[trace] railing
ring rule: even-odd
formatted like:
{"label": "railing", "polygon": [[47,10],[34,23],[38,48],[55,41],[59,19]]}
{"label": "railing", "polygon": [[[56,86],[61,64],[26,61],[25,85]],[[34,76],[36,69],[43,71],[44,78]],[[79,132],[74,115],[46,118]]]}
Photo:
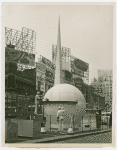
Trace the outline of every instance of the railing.
{"label": "railing", "polygon": [[[69,128],[72,128],[74,132],[90,131],[97,130],[106,130],[110,128],[111,128],[112,124],[110,117],[110,116],[99,115],[98,113],[98,115],[94,114],[87,114],[83,116],[76,115],[68,116],[70,115],[65,115],[63,119],[63,125],[62,123],[63,129],[64,130],[62,131],[67,132]],[[58,131],[59,125],[59,120],[57,120],[57,116],[55,115],[47,115],[45,116],[46,118],[46,122],[45,127],[46,131]]]}
{"label": "railing", "polygon": [[[74,114],[71,115],[67,114],[63,116],[63,124],[62,122],[63,129],[66,133],[67,132],[69,128],[73,128],[74,131],[79,132],[85,131],[98,130],[109,129],[112,125],[112,119],[111,115],[109,116],[96,114],[94,113],[87,113],[83,116]],[[28,113],[33,114],[34,110],[34,99],[29,97],[25,95],[20,95],[22,96],[15,95],[14,97],[10,97],[6,96],[5,99],[5,117],[16,117],[21,114],[25,117],[27,114]],[[48,131],[58,131],[59,125],[59,120],[57,120],[57,118],[56,114],[53,114],[49,115],[44,113],[44,117],[46,117],[45,129]],[[28,110],[29,109],[31,110]]]}

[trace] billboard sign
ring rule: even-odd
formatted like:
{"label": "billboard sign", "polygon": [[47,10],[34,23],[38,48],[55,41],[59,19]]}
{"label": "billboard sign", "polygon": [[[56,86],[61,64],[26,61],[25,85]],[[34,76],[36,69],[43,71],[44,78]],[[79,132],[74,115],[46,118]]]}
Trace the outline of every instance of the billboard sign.
{"label": "billboard sign", "polygon": [[[61,47],[61,60],[62,64],[61,62],[62,68],[64,70],[72,71],[70,69],[70,60],[71,52],[70,48],[65,47]],[[57,45],[52,45],[52,60],[54,64],[56,64],[57,50]]]}
{"label": "billboard sign", "polygon": [[76,74],[81,77],[84,77],[84,72],[80,70],[73,64],[71,64],[71,72],[74,74]]}
{"label": "billboard sign", "polygon": [[36,78],[37,76],[37,80],[44,80],[45,78],[45,73],[43,73],[39,71],[37,71]]}
{"label": "billboard sign", "polygon": [[12,48],[5,47],[5,61],[10,61],[16,63],[23,64],[24,65],[35,66],[35,54],[33,54],[23,51],[16,50]]}
{"label": "billboard sign", "polygon": [[44,64],[52,69],[55,69],[55,65],[48,59],[42,56],[41,57],[41,62],[44,63]]}
{"label": "billboard sign", "polygon": [[71,72],[70,72],[66,70],[64,70],[64,76],[65,80],[71,81],[72,80],[72,76]]}
{"label": "billboard sign", "polygon": [[16,73],[17,71],[17,64],[16,63],[8,62],[5,61],[5,74],[10,73]]}
{"label": "billboard sign", "polygon": [[75,59],[74,62],[75,66],[81,70],[85,72],[87,71],[88,67],[89,66],[85,65],[87,64],[82,61],[78,59]]}
{"label": "billboard sign", "polygon": [[45,92],[45,81],[42,80],[38,81],[40,80],[37,81],[36,90],[37,90]]}
{"label": "billboard sign", "polygon": [[45,91],[45,82],[41,82],[40,91],[46,92]]}
{"label": "billboard sign", "polygon": [[84,72],[86,72],[88,70],[89,66],[88,64],[84,62],[79,59],[74,57],[75,56],[71,56],[71,72],[78,75],[78,76],[83,77],[84,77]]}
{"label": "billboard sign", "polygon": [[50,80],[51,82],[54,78],[53,73],[48,70],[46,70],[46,79]]}
{"label": "billboard sign", "polygon": [[44,72],[45,74],[46,70],[46,66],[42,63],[36,63],[36,70],[42,72]]}
{"label": "billboard sign", "polygon": [[80,70],[84,72],[86,72],[88,69],[89,65],[83,61],[82,61],[79,59],[73,56],[71,56],[71,64],[73,65]]}
{"label": "billboard sign", "polygon": [[39,90],[44,92],[45,90],[44,84],[45,82],[45,76],[46,66],[42,63],[36,63],[36,90]]}

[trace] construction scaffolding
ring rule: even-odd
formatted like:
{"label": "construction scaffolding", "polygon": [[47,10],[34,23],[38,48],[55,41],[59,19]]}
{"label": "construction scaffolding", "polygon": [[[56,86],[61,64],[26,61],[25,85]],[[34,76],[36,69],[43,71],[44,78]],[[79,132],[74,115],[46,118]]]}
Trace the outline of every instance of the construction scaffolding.
{"label": "construction scaffolding", "polygon": [[[62,62],[70,62],[71,51],[70,48],[65,47],[61,47],[61,58]],[[52,60],[56,60],[57,50],[57,45],[52,45]]]}
{"label": "construction scaffolding", "polygon": [[[35,31],[32,30],[24,27],[23,26],[22,31],[15,30],[7,27],[5,27],[5,46],[6,44],[5,51],[5,61],[15,62],[13,61],[16,60],[16,56],[20,55],[19,58],[21,61],[18,60],[18,58],[17,58],[18,62],[16,62],[19,70],[30,69],[34,67],[35,65],[35,57],[36,41],[36,35]],[[12,58],[15,57],[15,59]]]}
{"label": "construction scaffolding", "polygon": [[[70,62],[71,52],[70,48],[65,47],[61,47],[61,57],[62,65],[62,69],[65,70],[70,71]],[[57,45],[52,45],[52,62],[55,64],[57,53]]]}
{"label": "construction scaffolding", "polygon": [[11,43],[12,47],[10,48],[14,47],[15,50],[18,50],[27,52],[33,54],[35,54],[36,42],[36,35],[35,31],[32,30],[24,27],[23,26],[22,31],[15,30],[7,27],[5,27],[5,40],[6,48],[8,45],[9,47]]}

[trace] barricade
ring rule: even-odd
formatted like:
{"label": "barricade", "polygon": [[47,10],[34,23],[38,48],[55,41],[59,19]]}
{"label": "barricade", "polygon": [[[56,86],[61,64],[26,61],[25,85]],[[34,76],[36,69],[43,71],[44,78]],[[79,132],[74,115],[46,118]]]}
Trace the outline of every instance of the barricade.
{"label": "barricade", "polygon": [[11,121],[17,123],[18,125],[18,136],[23,137],[39,138],[41,137],[41,121],[27,120],[15,119],[11,119]]}
{"label": "barricade", "polygon": [[10,143],[12,143],[17,142],[18,138],[18,127],[17,123],[11,122],[11,120],[5,120],[5,142]]}
{"label": "barricade", "polygon": [[[74,114],[70,116],[69,115],[65,115],[63,120],[62,129],[63,127],[63,132],[68,132],[68,131],[73,133],[74,132],[80,132],[95,130],[108,129],[110,124],[109,124],[110,122],[109,117],[105,116],[103,119],[103,115],[96,114],[94,113],[89,113],[91,112],[87,113],[80,117],[79,115],[74,115]],[[46,129],[48,126],[48,131],[54,131],[52,130],[56,131],[58,130],[59,124],[57,121],[57,119],[56,115],[48,115],[47,118],[46,125]]]}

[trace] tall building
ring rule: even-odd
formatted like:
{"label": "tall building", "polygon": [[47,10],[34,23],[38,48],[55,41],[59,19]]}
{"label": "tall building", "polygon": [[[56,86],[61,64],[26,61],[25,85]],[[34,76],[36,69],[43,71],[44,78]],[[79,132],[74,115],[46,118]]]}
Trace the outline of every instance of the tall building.
{"label": "tall building", "polygon": [[22,28],[22,31],[15,30],[10,28],[5,28],[5,69],[5,91],[10,94],[8,95],[15,93],[22,94],[26,94],[30,95],[31,94],[35,95],[35,81],[36,83],[35,76],[35,55],[36,39],[36,35],[35,31],[32,30],[27,28]]}
{"label": "tall building", "polygon": [[112,70],[106,69],[103,70],[99,69],[98,72],[98,80],[102,79],[104,81],[112,81],[113,74]]}
{"label": "tall building", "polygon": [[99,83],[103,83],[103,84],[105,87],[105,91],[106,103],[107,103],[110,105],[108,106],[112,108],[112,92],[113,78],[113,74],[112,70],[104,69],[106,70],[98,70],[98,81]]}
{"label": "tall building", "polygon": [[34,103],[36,91],[35,90],[36,81],[35,62],[35,57],[36,35],[35,31],[26,28],[22,28],[22,31],[20,31],[8,28],[5,28],[5,117],[15,117],[19,115],[26,114],[27,114],[27,110],[29,105],[33,103]]}
{"label": "tall building", "polygon": [[105,97],[105,107],[109,107],[107,108],[105,108],[109,111],[112,111],[112,97],[113,99],[112,94],[112,90],[113,80],[112,76],[113,78],[112,70],[108,70],[104,69],[106,70],[98,70],[98,79],[96,80],[94,79],[91,84],[93,85],[95,93],[99,94]]}
{"label": "tall building", "polygon": [[42,56],[39,57],[41,58],[39,58],[37,63],[36,64],[36,90],[41,92],[46,93],[50,88],[54,86],[55,72],[55,65],[48,59]]}

